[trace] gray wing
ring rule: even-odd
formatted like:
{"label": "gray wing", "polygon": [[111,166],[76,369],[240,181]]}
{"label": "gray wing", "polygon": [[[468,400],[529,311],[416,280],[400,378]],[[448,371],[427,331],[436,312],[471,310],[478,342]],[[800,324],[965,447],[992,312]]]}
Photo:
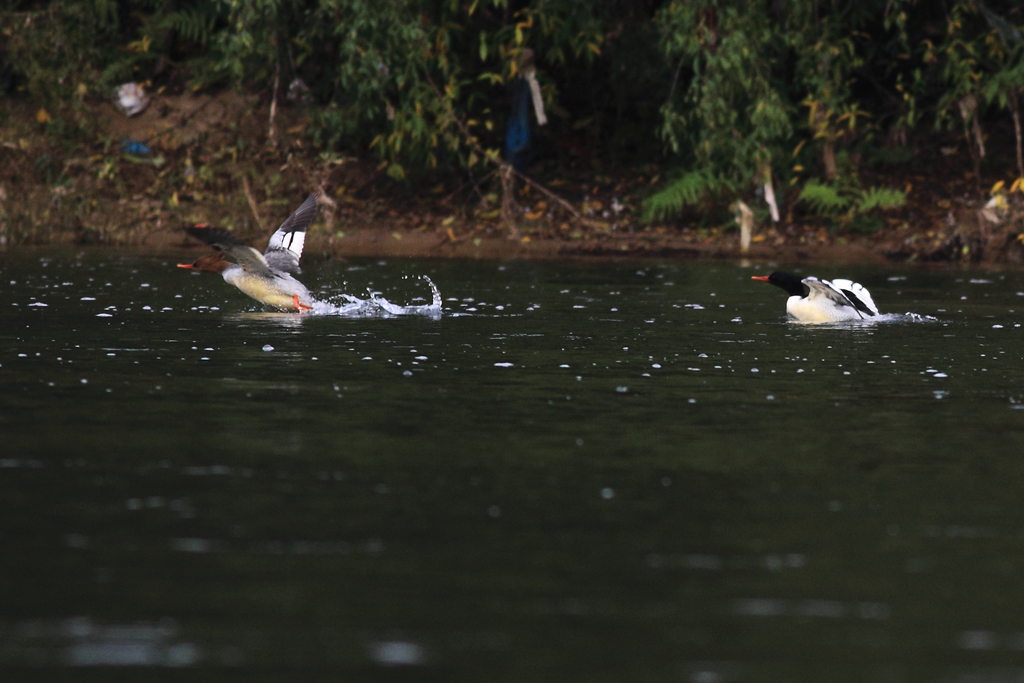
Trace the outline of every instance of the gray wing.
{"label": "gray wing", "polygon": [[247,245],[230,233],[220,229],[203,226],[193,226],[185,228],[187,233],[207,244],[231,258],[245,270],[268,276],[274,275],[263,256],[258,251]]}
{"label": "gray wing", "polygon": [[312,193],[282,224],[271,237],[267,248],[264,254],[264,258],[270,267],[279,271],[300,273],[299,262],[304,244],[305,232],[315,216],[318,208],[318,197],[316,193]]}
{"label": "gray wing", "polygon": [[810,290],[809,299],[818,296],[822,296],[830,300],[840,307],[851,307],[863,319],[864,315],[858,307],[841,291],[832,286],[830,282],[818,279],[814,277],[809,277],[802,280],[803,284],[807,285]]}

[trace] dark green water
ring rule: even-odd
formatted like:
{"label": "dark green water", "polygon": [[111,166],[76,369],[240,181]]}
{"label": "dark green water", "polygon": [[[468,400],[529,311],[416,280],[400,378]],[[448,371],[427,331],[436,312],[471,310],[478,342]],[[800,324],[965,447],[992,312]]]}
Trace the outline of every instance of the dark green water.
{"label": "dark green water", "polygon": [[853,277],[869,287],[883,312],[930,314],[939,320],[841,328],[787,324],[783,292],[748,278],[772,269],[695,262],[525,263],[406,261],[312,264],[303,279],[323,296],[379,291],[394,303],[428,303],[427,274],[445,299],[442,318],[266,315],[220,280],[177,271],[172,258],[34,253],[0,256],[0,667],[190,667],[192,676],[215,681],[233,669],[457,680],[718,681],[1018,681],[1024,671],[1024,273],[813,268],[806,274]]}

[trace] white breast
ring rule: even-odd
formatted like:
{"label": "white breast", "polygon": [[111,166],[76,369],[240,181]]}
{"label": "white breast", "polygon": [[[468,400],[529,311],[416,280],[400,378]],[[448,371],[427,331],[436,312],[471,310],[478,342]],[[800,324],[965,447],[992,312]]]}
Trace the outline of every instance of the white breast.
{"label": "white breast", "polygon": [[838,307],[830,300],[824,297],[809,297],[791,296],[787,302],[787,313],[797,320],[805,322],[836,322],[862,319],[860,315],[851,306]]}

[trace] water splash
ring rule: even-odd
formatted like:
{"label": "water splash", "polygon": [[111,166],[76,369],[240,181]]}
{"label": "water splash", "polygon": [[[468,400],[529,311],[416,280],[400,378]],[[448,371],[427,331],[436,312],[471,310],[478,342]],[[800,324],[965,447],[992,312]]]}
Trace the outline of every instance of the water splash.
{"label": "water splash", "polygon": [[332,315],[348,317],[366,317],[423,316],[433,318],[440,318],[442,314],[442,299],[438,288],[427,275],[419,275],[419,279],[425,281],[430,288],[432,295],[431,304],[405,306],[393,303],[377,293],[370,292],[367,299],[363,299],[347,294],[341,294],[333,301],[314,301],[310,315]]}
{"label": "water splash", "polygon": [[442,298],[438,288],[428,277],[424,275],[417,276],[427,283],[431,290],[432,297],[431,304],[404,306],[396,305],[375,294],[371,294],[371,300],[391,315],[419,315],[437,318],[442,315]]}
{"label": "water splash", "polygon": [[402,316],[423,316],[435,319],[442,317],[442,300],[439,290],[429,277],[423,275],[417,276],[428,284],[432,293],[431,304],[403,306],[392,303],[375,292],[368,292],[367,298],[363,299],[346,293],[342,293],[323,300],[312,299],[313,309],[299,314],[293,311],[252,311],[226,315],[226,320],[270,322],[286,328],[301,329],[304,320],[317,316],[337,316],[351,318],[388,318]]}

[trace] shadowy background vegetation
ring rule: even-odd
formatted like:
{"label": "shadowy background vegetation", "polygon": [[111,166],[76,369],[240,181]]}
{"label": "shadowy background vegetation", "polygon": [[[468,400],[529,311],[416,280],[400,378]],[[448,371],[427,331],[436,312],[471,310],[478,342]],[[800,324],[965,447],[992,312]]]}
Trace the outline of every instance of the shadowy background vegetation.
{"label": "shadowy background vegetation", "polygon": [[[490,213],[511,186],[500,182],[506,132],[525,49],[531,50],[549,123],[540,127],[530,111],[531,138],[524,174],[556,189],[563,178],[582,173],[643,176],[641,187],[618,185],[632,196],[628,206],[615,197],[614,219],[624,205],[635,222],[730,223],[727,207],[752,210],[756,223],[787,225],[809,216],[832,232],[875,234],[894,222],[886,212],[905,210],[915,177],[941,166],[992,212],[1011,209],[1024,172],[1019,110],[1024,81],[1024,10],[1016,0],[438,0],[57,0],[46,2],[14,0],[0,14],[0,84],[7,102],[30,106],[52,146],[32,159],[36,176],[51,184],[60,182],[63,156],[101,147],[107,163],[122,141],[106,137],[98,102],[111,102],[117,85],[134,80],[155,95],[206,93],[230,89],[255,94],[272,109],[262,138],[249,147],[276,148],[284,137],[272,118],[285,107],[302,113],[301,132],[325,168],[348,156],[370,161],[403,193],[439,187]],[[11,130],[12,107],[0,110],[0,126]],[[583,203],[575,218],[595,215]],[[19,145],[5,134],[5,153]],[[538,206],[557,210],[555,198]]]}

